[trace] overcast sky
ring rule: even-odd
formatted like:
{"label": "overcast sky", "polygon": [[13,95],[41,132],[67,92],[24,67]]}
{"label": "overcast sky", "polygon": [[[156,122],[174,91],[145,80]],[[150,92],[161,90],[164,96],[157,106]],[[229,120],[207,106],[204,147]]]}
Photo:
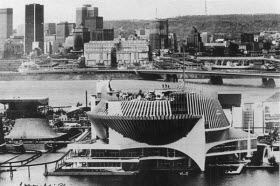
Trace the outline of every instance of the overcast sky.
{"label": "overcast sky", "polygon": [[[156,18],[156,8],[157,10],[157,18],[163,18],[187,15],[205,15],[205,0],[90,0],[16,0],[0,0],[0,8],[13,8],[14,18],[14,27],[20,24],[24,24],[25,4],[38,3],[44,5],[45,15],[45,22],[53,22],[57,23],[62,21],[75,22],[76,13],[75,12],[76,7],[80,7],[84,4],[92,4],[95,6],[99,7],[99,15],[103,16],[104,20],[133,19],[152,19]],[[209,15],[220,14],[246,14],[269,13],[280,13],[280,0],[207,0],[207,12]]]}

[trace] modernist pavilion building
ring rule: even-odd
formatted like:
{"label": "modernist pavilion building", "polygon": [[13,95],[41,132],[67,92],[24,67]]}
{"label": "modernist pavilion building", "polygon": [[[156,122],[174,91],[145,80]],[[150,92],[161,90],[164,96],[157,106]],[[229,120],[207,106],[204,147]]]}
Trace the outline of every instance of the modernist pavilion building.
{"label": "modernist pavilion building", "polygon": [[111,89],[110,85],[110,81],[102,81],[97,83],[97,95],[92,97],[91,105],[92,109],[88,114],[92,128],[92,138],[94,142],[88,143],[71,144],[67,146],[72,150],[72,156],[65,161],[72,164],[71,169],[87,169],[91,170],[117,169],[126,171],[145,170],[181,170],[198,169],[204,172],[206,162],[219,158],[228,158],[230,157],[243,158],[250,153],[257,150],[257,144],[256,137],[249,135],[245,132],[232,128],[224,113],[220,104],[216,98],[209,96],[194,88],[182,90],[175,90],[171,89],[159,90],[145,94],[146,98],[140,98],[139,93],[137,99],[132,100],[122,98]]}

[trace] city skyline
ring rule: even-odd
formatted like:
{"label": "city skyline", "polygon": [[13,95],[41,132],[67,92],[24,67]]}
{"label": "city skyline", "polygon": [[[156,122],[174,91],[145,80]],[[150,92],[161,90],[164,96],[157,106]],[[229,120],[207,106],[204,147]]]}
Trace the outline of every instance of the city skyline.
{"label": "city skyline", "polygon": [[[15,29],[19,25],[24,24],[25,5],[28,4],[38,3],[44,5],[45,9],[45,23],[51,23],[49,22],[58,23],[64,21],[75,22],[76,16],[76,8],[80,7],[84,4],[91,4],[94,6],[99,7],[100,14],[104,16],[104,20],[140,19],[147,20],[157,18],[167,18],[188,15],[205,15],[205,0],[190,0],[186,1],[182,0],[147,0],[143,1],[137,0],[95,0],[97,1],[81,0],[77,1],[71,0],[67,1],[67,5],[64,0],[24,0],[20,1],[14,0],[1,0],[0,8],[13,8],[14,16],[13,20]],[[276,0],[272,0],[268,2],[264,0],[239,0],[228,2],[230,1],[216,0],[207,0],[207,15],[234,14],[255,14],[278,13],[280,12],[280,1]]]}

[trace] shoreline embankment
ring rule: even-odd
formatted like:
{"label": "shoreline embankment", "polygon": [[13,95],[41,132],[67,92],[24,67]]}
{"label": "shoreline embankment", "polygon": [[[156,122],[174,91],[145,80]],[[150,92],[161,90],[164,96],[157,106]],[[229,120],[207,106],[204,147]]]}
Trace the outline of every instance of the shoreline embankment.
{"label": "shoreline embankment", "polygon": [[73,80],[98,80],[113,79],[122,80],[129,79],[133,79],[137,80],[142,79],[141,77],[136,74],[130,73],[112,73],[84,74],[70,74],[72,73],[66,74],[27,74],[29,75],[23,74],[1,73],[0,76],[0,81],[55,81],[62,80],[60,81]]}

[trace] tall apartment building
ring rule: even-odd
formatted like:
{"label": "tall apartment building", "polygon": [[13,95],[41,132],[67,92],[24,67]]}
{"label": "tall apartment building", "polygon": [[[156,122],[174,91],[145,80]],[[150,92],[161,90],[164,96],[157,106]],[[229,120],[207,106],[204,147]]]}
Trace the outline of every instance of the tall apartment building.
{"label": "tall apartment building", "polygon": [[11,8],[6,8],[4,9],[0,9],[0,40],[2,40],[2,41],[10,37],[13,33],[13,9]]}
{"label": "tall apartment building", "polygon": [[30,4],[25,6],[25,53],[29,53],[35,48],[40,48],[43,53],[44,51],[44,5],[36,4]]}

